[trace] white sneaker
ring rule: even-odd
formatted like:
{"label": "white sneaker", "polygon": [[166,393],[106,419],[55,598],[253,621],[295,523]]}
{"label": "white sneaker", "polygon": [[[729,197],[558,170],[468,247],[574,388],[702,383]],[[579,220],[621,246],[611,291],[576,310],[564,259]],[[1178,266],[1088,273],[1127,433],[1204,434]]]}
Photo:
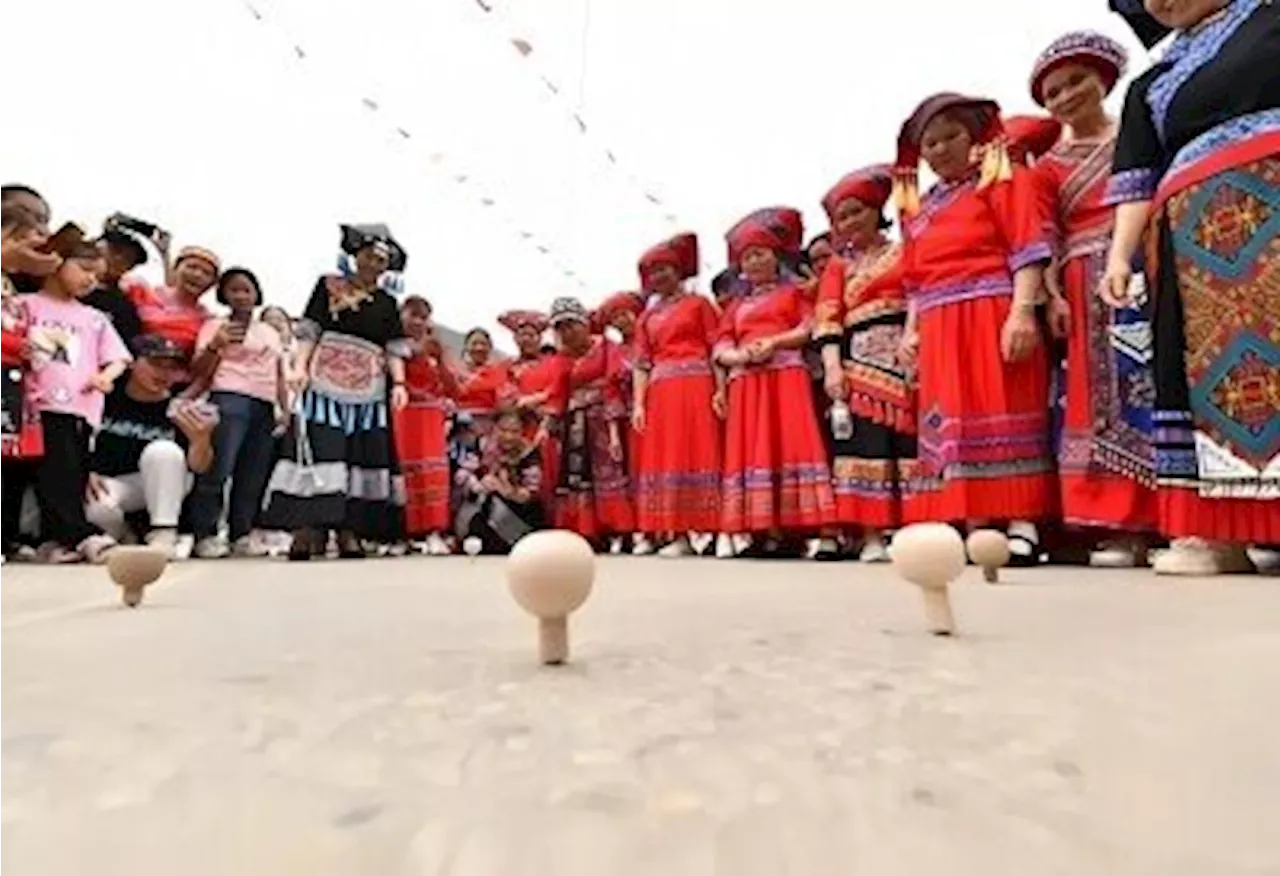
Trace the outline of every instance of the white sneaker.
{"label": "white sneaker", "polygon": [[260,558],[268,555],[268,551],[265,545],[253,534],[239,537],[232,545],[231,552],[234,556],[242,558]]}
{"label": "white sneaker", "polygon": [[105,563],[111,550],[117,546],[116,540],[107,534],[96,534],[85,538],[77,547],[77,552],[88,562],[95,564]]}
{"label": "white sneaker", "polygon": [[687,536],[682,535],[659,550],[658,555],[665,558],[678,558],[690,556],[694,555],[694,549]]}
{"label": "white sneaker", "polygon": [[859,561],[865,563],[882,563],[889,562],[890,558],[887,546],[879,532],[868,535],[860,552]]}
{"label": "white sneaker", "polygon": [[194,549],[194,536],[188,533],[179,535],[173,551],[173,559],[177,561],[186,561],[192,556]]}
{"label": "white sneaker", "polygon": [[1014,521],[1009,524],[1007,531],[1011,556],[1015,562],[1020,561],[1025,564],[1035,564],[1040,562],[1041,555],[1037,526],[1027,521]]}
{"label": "white sneaker", "polygon": [[446,556],[452,553],[451,549],[442,537],[437,533],[431,533],[426,540],[426,554],[433,556]]}
{"label": "white sneaker", "polygon": [[633,543],[632,556],[647,556],[654,553],[654,545],[646,536],[640,535],[635,538]]}
{"label": "white sneaker", "polygon": [[1089,565],[1098,568],[1138,568],[1146,565],[1146,552],[1139,547],[1135,542],[1123,540],[1104,541],[1096,550],[1090,551]]}
{"label": "white sneaker", "polygon": [[1156,558],[1152,565],[1156,575],[1181,576],[1210,576],[1254,571],[1244,546],[1210,542],[1204,538],[1190,537],[1174,539],[1169,549]]}
{"label": "white sneaker", "polygon": [[178,538],[176,529],[165,527],[151,530],[145,537],[144,541],[147,546],[164,551],[169,559],[173,558]]}
{"label": "white sneaker", "polygon": [[707,533],[698,533],[690,535],[689,540],[695,554],[700,556],[705,554],[708,548],[712,545],[715,540],[715,535]]}
{"label": "white sneaker", "polygon": [[718,559],[728,559],[733,558],[736,554],[733,538],[729,534],[721,533],[715,537],[716,542],[715,555]]}
{"label": "white sneaker", "polygon": [[225,540],[218,536],[209,536],[198,541],[194,548],[194,556],[201,559],[219,559],[227,557],[231,552]]}
{"label": "white sneaker", "polygon": [[840,545],[838,539],[830,537],[824,537],[812,541],[809,559],[815,559],[832,560],[840,558]]}
{"label": "white sneaker", "polygon": [[1256,546],[1248,550],[1248,557],[1260,574],[1275,574],[1280,573],[1280,548],[1272,546]]}

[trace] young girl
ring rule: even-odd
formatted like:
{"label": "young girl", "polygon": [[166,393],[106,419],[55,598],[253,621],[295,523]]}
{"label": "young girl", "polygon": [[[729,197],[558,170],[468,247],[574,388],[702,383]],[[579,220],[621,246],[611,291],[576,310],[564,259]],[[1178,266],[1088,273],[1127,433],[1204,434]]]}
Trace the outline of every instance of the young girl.
{"label": "young girl", "polygon": [[[240,556],[262,556],[266,547],[252,538],[252,531],[274,459],[273,432],[277,423],[277,411],[288,411],[284,375],[283,342],[278,330],[254,316],[253,309],[263,301],[257,277],[248,269],[236,267],[223,272],[218,282],[217,300],[232,310],[229,317],[210,320],[200,329],[196,342],[197,356],[191,370],[199,377],[204,374],[210,390],[209,401],[218,408],[219,420],[214,433],[215,464],[196,480],[189,510],[196,540],[195,555],[206,559],[225,557],[230,551]],[[218,534],[227,480],[231,479],[228,521],[231,548]]]}
{"label": "young girl", "polygon": [[41,533],[48,544],[44,555],[50,562],[101,561],[116,542],[90,525],[84,514],[84,497],[88,479],[90,439],[100,422],[105,398],[131,357],[106,315],[78,301],[95,286],[100,259],[95,242],[85,238],[80,228],[68,223],[44,247],[63,258],[61,266],[44,280],[39,293],[18,298],[27,327],[31,366],[25,386],[27,402],[40,414],[44,455],[35,472],[35,489],[41,512]]}

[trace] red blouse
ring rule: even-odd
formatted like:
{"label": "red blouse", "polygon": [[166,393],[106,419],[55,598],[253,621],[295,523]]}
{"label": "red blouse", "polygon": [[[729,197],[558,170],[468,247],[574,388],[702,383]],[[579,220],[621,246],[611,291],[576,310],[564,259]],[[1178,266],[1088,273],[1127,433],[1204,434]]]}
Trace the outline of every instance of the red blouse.
{"label": "red blouse", "polygon": [[1030,169],[1016,166],[1012,178],[978,190],[976,173],[960,181],[937,183],[922,199],[920,211],[905,222],[904,285],[918,313],[942,306],[979,298],[1012,295],[1012,274],[1026,266],[1047,260],[1052,256],[1048,234],[1052,219],[1038,190],[1039,184]]}
{"label": "red blouse", "polygon": [[1062,142],[1037,161],[1034,171],[1039,185],[1039,193],[1044,203],[1043,210],[1052,218],[1058,238],[1056,248],[1060,257],[1067,258],[1080,254],[1082,248],[1102,251],[1107,245],[1114,221],[1114,207],[1103,202],[1117,142],[1111,138],[1103,142]]}
{"label": "red blouse", "polygon": [[506,367],[505,383],[499,395],[503,402],[514,402],[519,398],[539,393],[548,392],[548,399],[536,408],[537,412],[544,414],[553,413],[550,403],[554,383],[559,379],[562,366],[560,362],[560,354],[541,354],[532,358],[522,358],[508,363]]}
{"label": "red blouse", "polygon": [[603,403],[608,415],[621,418],[628,415],[616,381],[611,379],[623,355],[622,349],[616,344],[603,337],[593,337],[590,348],[580,356],[561,354],[556,357],[558,373],[552,387],[553,391],[549,403],[550,409],[561,415],[570,410],[576,410]]}
{"label": "red blouse", "polygon": [[457,386],[456,402],[460,410],[468,413],[485,415],[490,414],[497,408],[499,394],[506,381],[506,370],[500,363],[487,363],[477,368],[460,361],[455,367]]}
{"label": "red blouse", "polygon": [[716,346],[717,350],[744,347],[753,342],[795,330],[808,322],[813,312],[809,297],[801,287],[790,284],[781,284],[763,291],[758,291],[737,300],[726,310],[720,321]]}
{"label": "red blouse", "polygon": [[422,352],[405,361],[405,381],[410,407],[436,407],[455,397],[458,387],[456,379],[452,371],[437,360]]}
{"label": "red blouse", "polygon": [[182,348],[188,356],[194,355],[199,332],[205,321],[213,315],[201,302],[187,302],[177,290],[164,286],[154,288],[141,281],[131,278],[132,282],[123,290],[137,309],[144,334],[155,334],[170,340]]}
{"label": "red blouse", "polygon": [[636,328],[633,356],[636,366],[651,373],[651,380],[697,372],[710,374],[710,357],[718,335],[721,315],[713,301],[698,295],[683,294],[660,300],[642,314]]}

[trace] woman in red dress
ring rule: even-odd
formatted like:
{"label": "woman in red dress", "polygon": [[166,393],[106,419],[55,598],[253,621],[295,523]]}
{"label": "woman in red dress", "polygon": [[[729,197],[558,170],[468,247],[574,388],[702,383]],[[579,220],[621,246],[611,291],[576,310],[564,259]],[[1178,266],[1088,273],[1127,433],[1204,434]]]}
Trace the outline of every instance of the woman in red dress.
{"label": "woman in red dress", "polygon": [[401,304],[402,323],[413,354],[405,362],[405,379],[408,396],[408,406],[394,412],[394,438],[405,489],[405,533],[411,540],[425,540],[427,554],[444,555],[451,552],[443,537],[451,528],[450,501],[450,480],[446,434],[447,412],[457,388],[454,374],[442,364],[442,349],[433,332],[431,304],[421,297],[411,296]]}
{"label": "woman in red dress", "polygon": [[836,255],[829,259],[820,277],[814,337],[821,346],[825,393],[835,406],[831,419],[836,520],[841,527],[865,531],[861,560],[878,563],[888,559],[884,533],[902,524],[902,486],[914,466],[916,454],[916,396],[897,357],[908,309],[902,285],[901,246],[886,239],[883,211],[891,193],[892,179],[889,167],[877,166],[858,169],[842,178],[823,198]]}
{"label": "woman in red dress", "polygon": [[799,220],[795,210],[775,221],[750,217],[737,225],[728,236],[729,263],[739,267],[750,290],[723,315],[714,351],[715,360],[728,371],[727,423],[722,491],[721,532],[754,536],[749,555],[770,555],[778,551],[783,535],[810,535],[834,523],[835,504],[825,446],[814,411],[808,372],[800,351],[812,335],[812,312],[807,292],[780,263],[790,253],[786,229]]}
{"label": "woman in red dress", "polygon": [[641,256],[638,267],[642,286],[658,299],[640,316],[635,343],[635,398],[631,421],[640,440],[635,469],[636,514],[639,531],[670,541],[662,550],[668,557],[693,554],[689,534],[720,532],[720,466],[721,424],[725,411],[724,376],[711,362],[721,314],[707,298],[686,292],[683,283],[698,274],[698,237],[683,234],[653,246]]}
{"label": "woman in red dress", "polygon": [[457,411],[470,416],[472,423],[471,428],[482,438],[488,434],[498,405],[499,395],[506,383],[507,371],[502,365],[491,361],[493,345],[491,336],[487,330],[478,327],[470,330],[464,338],[462,359],[455,367],[458,384],[458,391],[456,399]]}
{"label": "woman in red dress", "polygon": [[[592,333],[603,335],[610,327],[619,334],[621,355],[614,366],[610,379],[615,383],[621,403],[619,412],[625,425],[624,441],[633,503],[635,498],[635,472],[637,463],[638,437],[632,422],[634,387],[635,340],[637,321],[645,306],[644,296],[635,292],[626,291],[615,293],[600,304],[592,314]],[[651,552],[652,543],[639,532],[631,535],[629,545],[624,542],[619,545],[619,550],[629,548],[631,552],[643,555]]]}
{"label": "woman in red dress", "polygon": [[1105,35],[1075,31],[1058,38],[1037,58],[1030,80],[1031,96],[1066,126],[1067,135],[1036,162],[1035,171],[1052,208],[1056,234],[1054,284],[1062,290],[1070,317],[1066,355],[1066,402],[1058,454],[1063,518],[1066,524],[1098,531],[1105,540],[1091,558],[1094,565],[1135,566],[1145,561],[1145,533],[1155,528],[1155,480],[1154,451],[1150,441],[1153,386],[1150,365],[1150,324],[1138,307],[1112,309],[1095,294],[1104,272],[1114,221],[1114,210],[1103,201],[1113,159],[1118,125],[1104,110],[1104,100],[1123,74],[1127,60],[1124,48]]}
{"label": "woman in red dress", "polygon": [[628,535],[636,530],[627,472],[621,397],[611,376],[622,353],[617,345],[603,337],[591,335],[589,314],[577,298],[559,298],[553,304],[549,319],[560,340],[559,369],[550,401],[560,420],[561,458],[553,508],[556,527],[573,531],[594,542],[598,550],[606,548],[610,537]]}
{"label": "woman in red dress", "polygon": [[[1056,476],[1050,440],[1048,358],[1035,311],[1043,300],[1043,267],[1052,253],[1047,236],[1049,223],[1029,169],[1011,165],[1001,141],[999,107],[992,101],[941,93],[924,101],[904,124],[900,134],[895,193],[903,216],[904,280],[910,307],[902,348],[904,360],[915,363],[918,380],[918,468],[905,504],[906,519],[962,522],[971,525],[1008,521],[1014,560],[1024,564],[1040,561],[1039,537],[1034,522],[1051,517],[1055,512]],[[916,169],[922,157],[941,180],[921,198],[916,191]]]}
{"label": "woman in red dress", "polygon": [[542,340],[550,322],[540,311],[514,310],[501,314],[498,323],[511,332],[518,351],[518,357],[506,365],[506,382],[500,393],[502,402],[513,405],[521,414],[524,437],[531,447],[537,447],[541,463],[542,500],[548,509],[556,481],[559,458],[559,445],[554,432],[554,412],[551,406],[551,397],[560,366],[556,354],[544,352]]}

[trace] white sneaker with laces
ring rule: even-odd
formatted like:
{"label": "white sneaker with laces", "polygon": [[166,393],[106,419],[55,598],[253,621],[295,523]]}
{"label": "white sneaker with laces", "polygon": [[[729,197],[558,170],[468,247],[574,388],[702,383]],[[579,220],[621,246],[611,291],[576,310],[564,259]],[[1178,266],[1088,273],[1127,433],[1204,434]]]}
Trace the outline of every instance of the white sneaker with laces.
{"label": "white sneaker with laces", "polygon": [[225,540],[218,536],[209,536],[198,541],[194,548],[194,556],[201,559],[221,559],[229,555],[230,550]]}

